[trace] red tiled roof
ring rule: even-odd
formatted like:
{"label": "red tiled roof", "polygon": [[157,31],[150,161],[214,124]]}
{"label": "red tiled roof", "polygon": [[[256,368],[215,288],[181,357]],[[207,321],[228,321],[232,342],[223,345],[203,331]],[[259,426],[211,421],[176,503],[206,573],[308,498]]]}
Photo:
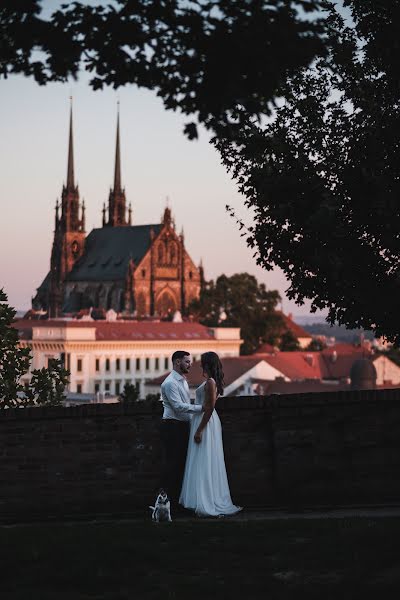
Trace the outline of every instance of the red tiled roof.
{"label": "red tiled roof", "polygon": [[[224,373],[225,387],[226,387],[263,360],[261,357],[257,357],[253,356],[245,356],[221,358]],[[194,386],[200,385],[204,380],[200,362],[196,360],[193,364],[187,377],[189,385]],[[153,385],[160,385],[168,375],[170,373],[164,373],[164,374],[147,382]]]}
{"label": "red tiled roof", "polygon": [[319,352],[296,351],[292,352],[279,352],[274,355],[263,355],[265,361],[292,380],[319,379],[347,379],[350,375],[350,371],[354,361],[360,358],[372,356],[367,349],[349,344],[338,344]]}
{"label": "red tiled roof", "polygon": [[297,351],[291,352],[279,352],[274,355],[264,355],[263,359],[269,364],[291,380],[317,379],[321,379],[321,372],[318,354],[318,352],[312,353]]}
{"label": "red tiled roof", "polygon": [[321,374],[323,379],[342,379],[349,378],[352,365],[357,360],[364,357],[371,357],[370,353],[360,346],[355,346],[348,344],[338,344],[333,347],[325,349],[319,353],[319,360],[321,368]]}
{"label": "red tiled roof", "polygon": [[254,353],[254,355],[265,354],[274,354],[278,351],[275,347],[270,344],[267,343],[263,343]]}
{"label": "red tiled roof", "polygon": [[283,320],[287,329],[293,333],[296,338],[310,338],[310,342],[313,336],[309,333],[296,323],[287,315],[286,315],[281,311],[275,311]]}
{"label": "red tiled roof", "polygon": [[332,355],[335,351],[338,355],[341,354],[357,354],[361,351],[364,351],[365,353],[369,353],[368,347],[363,347],[348,343],[342,342],[338,342],[333,345],[323,349],[321,352],[325,355]]}
{"label": "red tiled roof", "polygon": [[32,335],[32,327],[41,327],[48,328],[52,327],[73,328],[95,328],[96,332],[96,340],[107,340],[111,341],[128,340],[174,340],[182,342],[195,340],[214,339],[212,331],[206,327],[197,323],[191,322],[176,323],[168,322],[126,321],[106,321],[58,320],[51,319],[44,321],[20,320],[15,321],[13,325],[19,330],[21,339],[31,339]]}
{"label": "red tiled roof", "polygon": [[143,322],[96,322],[96,340],[129,340],[133,339],[158,340],[162,340],[166,339],[183,341],[187,340],[214,339],[212,332],[206,327],[197,323],[183,322],[184,323],[162,322]]}

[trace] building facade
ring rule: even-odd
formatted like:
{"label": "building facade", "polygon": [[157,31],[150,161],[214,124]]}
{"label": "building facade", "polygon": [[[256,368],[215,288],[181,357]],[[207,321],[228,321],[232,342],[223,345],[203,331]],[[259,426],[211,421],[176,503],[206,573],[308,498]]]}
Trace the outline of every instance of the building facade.
{"label": "building facade", "polygon": [[166,207],[161,222],[145,225],[132,225],[132,207],[126,205],[126,194],[121,182],[121,162],[119,116],[117,121],[114,184],[109,194],[108,207],[103,206],[102,227],[93,229],[87,236],[85,226],[85,205],[80,200],[79,188],[75,183],[72,110],[71,106],[69,134],[67,179],[61,193],[61,206],[57,201],[55,211],[55,227],[49,272],[38,289],[32,303],[33,309],[46,311],[51,318],[72,314],[91,307],[97,309],[112,310],[140,318],[151,316],[167,317],[177,311],[185,312],[191,301],[199,297],[203,278],[202,266],[196,266],[186,250],[183,231],[178,235],[176,231],[170,208]]}
{"label": "building facade", "polygon": [[125,383],[139,383],[142,395],[145,395],[144,383],[172,369],[171,356],[175,350],[182,349],[191,353],[194,361],[199,361],[201,353],[211,350],[215,351],[222,357],[238,356],[241,343],[240,330],[236,328],[208,328],[197,323],[182,322],[110,321],[92,321],[51,319],[38,321],[30,320],[19,320],[13,325],[18,329],[21,347],[30,347],[33,359],[30,369],[22,381],[29,382],[32,370],[47,367],[51,359],[60,359],[70,372],[69,391],[76,393],[98,393],[119,395],[123,390]]}

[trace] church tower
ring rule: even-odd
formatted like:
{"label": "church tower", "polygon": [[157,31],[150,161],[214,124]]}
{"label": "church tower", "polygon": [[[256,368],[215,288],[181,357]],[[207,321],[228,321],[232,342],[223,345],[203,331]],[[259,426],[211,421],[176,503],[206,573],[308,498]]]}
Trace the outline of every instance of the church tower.
{"label": "church tower", "polygon": [[71,270],[84,251],[85,233],[85,208],[84,203],[80,203],[78,186],[75,186],[73,142],[73,125],[72,104],[71,102],[68,153],[67,180],[62,190],[61,205],[61,215],[59,215],[59,205],[57,200],[56,206],[55,227],[51,258],[50,283],[48,308],[50,317],[57,317],[61,313],[63,301],[63,284],[67,275]]}
{"label": "church tower", "polygon": [[122,187],[121,182],[121,167],[120,142],[119,107],[118,109],[117,120],[116,147],[115,158],[114,181],[114,187],[110,191],[108,203],[108,222],[106,222],[106,212],[103,208],[103,226],[107,225],[113,227],[131,225],[131,217],[132,213],[130,204],[129,206],[129,216],[127,221],[126,216],[126,200],[125,191]]}

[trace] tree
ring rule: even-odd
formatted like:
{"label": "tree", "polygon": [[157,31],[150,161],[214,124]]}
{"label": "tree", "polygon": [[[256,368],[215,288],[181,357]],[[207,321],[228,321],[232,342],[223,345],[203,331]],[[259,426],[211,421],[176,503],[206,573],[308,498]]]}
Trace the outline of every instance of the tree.
{"label": "tree", "polygon": [[32,371],[32,375],[29,386],[25,391],[25,398],[23,402],[30,405],[50,405],[54,406],[61,405],[65,397],[65,388],[68,383],[70,373],[63,366],[61,361],[53,358],[49,363],[48,368],[37,369]]}
{"label": "tree", "polygon": [[161,395],[160,393],[148,393],[145,398],[146,401],[149,402],[155,402],[160,401]]}
{"label": "tree", "polygon": [[64,397],[64,391],[68,381],[69,372],[64,369],[60,361],[56,360],[51,361],[48,369],[33,370],[29,386],[25,387],[20,379],[28,372],[31,360],[30,348],[19,347],[18,329],[12,326],[17,311],[7,304],[7,295],[0,289],[0,409],[39,404],[60,405]]}
{"label": "tree", "polygon": [[300,345],[298,340],[295,336],[290,330],[285,330],[282,334],[280,338],[278,346],[281,351],[296,351],[300,350]]}
{"label": "tree", "polygon": [[400,345],[400,314],[397,308],[400,284],[399,132],[400,128],[397,25],[400,15],[400,0],[343,0],[355,24],[348,27],[336,9],[334,1],[290,0],[203,0],[186,1],[116,0],[113,6],[88,7],[74,2],[53,14],[48,21],[41,19],[39,1],[4,0],[0,9],[0,74],[23,73],[42,83],[76,76],[81,65],[90,73],[94,90],[105,85],[119,86],[131,83],[154,90],[168,108],[192,117],[185,130],[190,139],[197,136],[197,122],[214,132],[214,143],[239,186],[254,217],[254,224],[248,228],[248,243],[258,254],[258,263],[267,269],[279,265],[290,282],[288,296],[300,304],[306,299],[312,300],[312,310],[328,309],[328,320],[354,328],[373,329],[378,337],[386,336]]}
{"label": "tree", "polygon": [[134,384],[126,382],[124,386],[123,392],[120,394],[119,399],[120,401],[125,403],[128,402],[137,402],[140,398],[140,387],[138,381]]}
{"label": "tree", "polygon": [[210,281],[205,284],[199,300],[192,302],[188,309],[188,313],[203,324],[209,326],[240,327],[244,342],[241,348],[241,354],[251,354],[264,342],[276,345],[285,327],[283,319],[274,311],[280,299],[279,292],[267,290],[264,284],[259,284],[254,276],[246,273],[241,273],[229,277],[222,275],[217,278],[216,282]]}
{"label": "tree", "polygon": [[41,17],[41,4],[39,0],[2,0],[0,11],[0,73],[4,78],[15,72],[33,76],[40,85],[52,81],[65,81],[71,76],[76,77],[81,67],[90,73],[92,88],[97,89],[109,84],[115,88],[132,83],[154,91],[162,98],[165,107],[194,117],[197,121],[187,122],[185,131],[189,138],[197,137],[197,122],[215,132],[227,132],[237,127],[238,106],[251,115],[269,114],[276,97],[280,95],[287,76],[310,64],[315,57],[324,54],[324,24],[317,11],[323,3],[319,0],[194,0],[190,2],[184,0],[115,0],[112,5],[87,6],[77,2],[65,4],[47,20]]}
{"label": "tree", "polygon": [[29,348],[23,348],[19,346],[18,330],[11,326],[17,312],[7,304],[7,297],[3,290],[0,290],[0,408],[17,406],[19,402],[18,398],[24,391],[24,387],[21,381],[21,377],[28,371],[31,358]]}
{"label": "tree", "polygon": [[325,343],[320,339],[314,337],[307,347],[306,350],[310,352],[314,352],[321,351],[327,347]]}
{"label": "tree", "polygon": [[348,26],[329,1],[325,3],[329,13],[327,21],[327,55],[288,79],[283,101],[270,122],[260,124],[249,118],[240,135],[233,139],[215,139],[215,143],[245,197],[245,202],[255,216],[253,225],[247,229],[247,243],[256,250],[258,263],[268,270],[278,264],[291,283],[286,295],[300,303],[311,298],[312,310],[328,309],[328,322],[342,324],[349,328],[372,329],[377,336],[384,336],[400,345],[400,315],[397,304],[400,293],[400,81],[398,75],[398,24],[400,16],[400,0],[347,0],[343,3],[350,9],[355,26]]}

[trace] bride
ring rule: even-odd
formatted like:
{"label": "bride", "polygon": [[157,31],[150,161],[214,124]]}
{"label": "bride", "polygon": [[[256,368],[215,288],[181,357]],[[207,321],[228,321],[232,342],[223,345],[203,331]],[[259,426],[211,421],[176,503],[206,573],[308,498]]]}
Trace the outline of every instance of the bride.
{"label": "bride", "polygon": [[207,352],[201,355],[201,364],[206,380],[196,389],[195,404],[204,405],[204,413],[195,413],[191,418],[190,434],[184,476],[179,502],[186,508],[194,510],[198,516],[214,516],[231,515],[239,512],[242,508],[233,504],[231,498],[227,477],[224,456],[222,437],[221,422],[214,408],[218,397],[223,394],[224,377],[221,363],[217,354],[213,352]]}

